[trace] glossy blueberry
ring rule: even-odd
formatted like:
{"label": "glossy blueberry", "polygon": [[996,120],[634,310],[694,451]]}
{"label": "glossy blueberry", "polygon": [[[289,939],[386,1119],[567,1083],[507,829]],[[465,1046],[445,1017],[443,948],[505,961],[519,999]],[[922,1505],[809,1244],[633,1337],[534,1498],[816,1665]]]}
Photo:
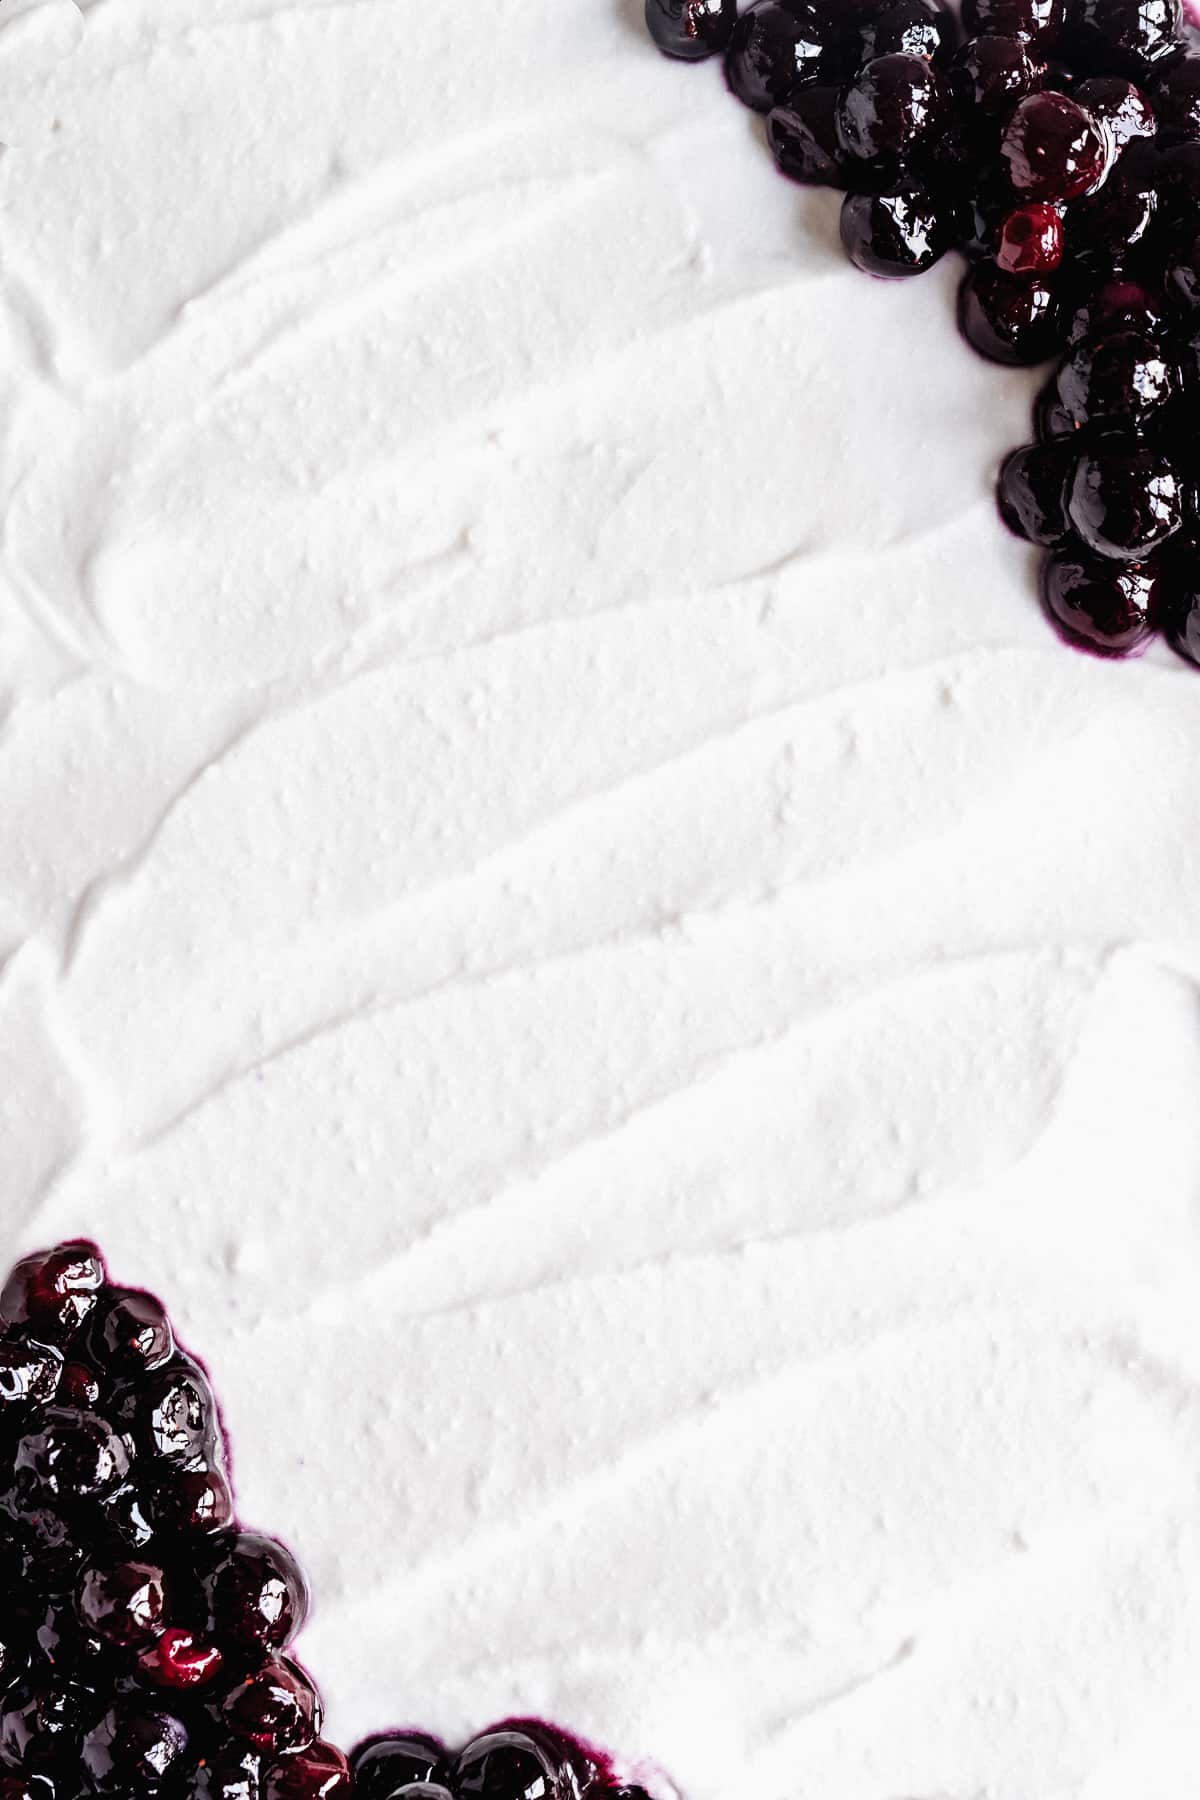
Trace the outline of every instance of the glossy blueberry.
{"label": "glossy blueberry", "polygon": [[228,1478],[220,1467],[208,1461],[197,1460],[152,1483],[147,1496],[150,1514],[156,1529],[178,1533],[213,1533],[227,1529],[234,1521],[234,1501]]}
{"label": "glossy blueberry", "polygon": [[1165,290],[1168,299],[1176,313],[1187,317],[1200,310],[1200,235],[1174,247],[1165,267]]}
{"label": "glossy blueberry", "polygon": [[1130,154],[1095,193],[1076,202],[1068,214],[1067,233],[1075,256],[1103,270],[1118,270],[1150,237],[1157,216],[1158,194],[1152,172]]}
{"label": "glossy blueberry", "polygon": [[127,1376],[157,1368],[167,1361],[174,1351],[173,1333],[165,1311],[155,1297],[137,1290],[111,1290],[97,1309],[89,1331],[90,1346],[96,1361],[116,1374]]}
{"label": "glossy blueberry", "polygon": [[1162,152],[1158,165],[1156,182],[1159,198],[1160,221],[1171,242],[1194,236],[1200,209],[1200,141],[1186,140],[1171,145]]}
{"label": "glossy blueberry", "polygon": [[218,1433],[217,1409],[212,1390],[202,1370],[189,1358],[179,1356],[134,1383],[122,1393],[122,1421],[130,1426],[142,1452],[180,1465],[202,1459],[214,1451]]}
{"label": "glossy blueberry", "polygon": [[1070,440],[1060,438],[1049,442],[1024,446],[1011,452],[1002,465],[997,484],[997,498],[1001,517],[1013,533],[1032,543],[1046,548],[1058,546],[1068,537],[1070,528],[1066,516],[1066,486],[1073,476],[1079,452]]}
{"label": "glossy blueberry", "polygon": [[1144,427],[1150,416],[1174,395],[1178,380],[1176,367],[1151,338],[1129,331],[1079,343],[1068,355],[1058,371],[1058,391],[1065,409],[1077,426],[1108,424],[1133,429]]}
{"label": "glossy blueberry", "polygon": [[1077,303],[1070,317],[1067,334],[1068,342],[1073,345],[1089,340],[1097,341],[1129,330],[1153,338],[1163,326],[1164,314],[1162,302],[1140,282],[1122,277],[1114,277],[1082,297]]}
{"label": "glossy blueberry", "polygon": [[1066,37],[1069,56],[1086,70],[1098,73],[1127,75],[1136,80],[1146,77],[1156,64],[1172,54],[1182,42],[1182,12],[1180,0],[1074,0]]}
{"label": "glossy blueberry", "polygon": [[1067,11],[1066,0],[963,0],[962,16],[964,28],[970,37],[992,34],[1035,42],[1048,49],[1053,48],[1063,28]]}
{"label": "glossy blueberry", "polygon": [[767,140],[777,166],[784,175],[802,183],[843,188],[847,186],[846,160],[837,135],[836,125],[839,91],[836,87],[814,83],[799,87],[784,105],[772,109],[767,119]]}
{"label": "glossy blueberry", "polygon": [[1105,129],[1115,150],[1119,152],[1138,139],[1152,140],[1159,128],[1154,109],[1145,94],[1133,84],[1119,77],[1095,77],[1078,84],[1072,97]]}
{"label": "glossy blueberry", "polygon": [[1168,60],[1151,84],[1150,94],[1160,127],[1166,138],[1175,141],[1200,139],[1200,55],[1192,54]]}
{"label": "glossy blueberry", "polygon": [[1002,136],[1001,149],[1015,193],[1032,200],[1067,202],[1095,189],[1106,174],[1113,151],[1101,127],[1074,99],[1054,91],[1032,94],[1019,102]]}
{"label": "glossy blueberry", "polygon": [[0,1762],[24,1771],[52,1773],[58,1767],[77,1758],[80,1741],[93,1715],[93,1701],[87,1690],[69,1680],[60,1679],[48,1671],[27,1676],[0,1694]]}
{"label": "glossy blueberry", "polygon": [[696,61],[728,47],[737,16],[736,0],[645,0],[645,19],[650,35],[665,54],[682,60]]}
{"label": "glossy blueberry", "polygon": [[547,1728],[519,1721],[482,1734],[466,1746],[455,1763],[453,1787],[460,1800],[565,1800],[586,1783],[586,1770],[580,1768],[576,1747]]}
{"label": "glossy blueberry", "polygon": [[353,1790],[349,1766],[346,1757],[331,1745],[318,1741],[304,1751],[280,1761],[267,1774],[262,1785],[263,1800],[347,1800]]}
{"label": "glossy blueberry", "polygon": [[799,83],[819,79],[830,55],[828,22],[803,0],[798,0],[794,9],[775,0],[756,0],[736,23],[726,57],[726,78],[731,91],[747,106],[764,113],[787,100]]}
{"label": "glossy blueberry", "polygon": [[359,1746],[351,1759],[356,1800],[390,1800],[401,1789],[419,1785],[447,1789],[451,1780],[449,1761],[444,1747],[440,1741],[425,1734],[413,1732],[374,1738]]}
{"label": "glossy blueberry", "polygon": [[1178,475],[1168,461],[1151,447],[1104,439],[1081,454],[1067,499],[1067,517],[1080,540],[1096,555],[1116,561],[1143,562],[1182,525],[1183,491]]}
{"label": "glossy blueberry", "polygon": [[1059,210],[1048,202],[1033,202],[1016,209],[1003,220],[1000,228],[995,261],[1001,270],[1013,276],[1049,274],[1060,265],[1063,254],[1063,223]]}
{"label": "glossy blueberry", "polygon": [[50,1504],[94,1500],[111,1493],[124,1481],[129,1469],[129,1453],[123,1440],[101,1416],[52,1406],[41,1413],[38,1426],[21,1439],[16,1448],[15,1463],[18,1484],[23,1494]]}
{"label": "glossy blueberry", "polygon": [[227,1693],[222,1704],[222,1718],[228,1730],[260,1752],[274,1756],[307,1748],[319,1734],[321,1719],[320,1699],[307,1675],[295,1664],[281,1659],[263,1664]]}
{"label": "glossy blueberry", "polygon": [[115,1644],[126,1646],[142,1643],[154,1635],[162,1623],[165,1607],[165,1579],[162,1569],[151,1563],[127,1562],[111,1567],[93,1567],[86,1572],[80,1585],[78,1600],[79,1617],[88,1628]]}
{"label": "glossy blueberry", "polygon": [[883,55],[898,53],[915,55],[943,62],[955,48],[958,34],[954,15],[942,0],[892,0],[870,16],[862,28],[855,61],[863,64]]}
{"label": "glossy blueberry", "polygon": [[26,1337],[12,1336],[0,1341],[0,1423],[18,1408],[43,1405],[53,1399],[59,1386],[64,1365],[61,1353],[52,1346],[40,1344]]}
{"label": "glossy blueberry", "polygon": [[991,263],[981,262],[968,272],[959,290],[959,327],[964,337],[980,354],[993,361],[1013,366],[1032,365],[1051,357],[1060,342],[1061,323],[1059,306],[1054,288],[1043,277],[1012,277]]}
{"label": "glossy blueberry", "polygon": [[1053,552],[1043,564],[1041,586],[1044,609],[1063,637],[1071,644],[1105,657],[1124,657],[1141,651],[1153,633],[1158,578],[1153,568],[1122,565],[1091,557],[1072,548]]}
{"label": "glossy blueberry", "polygon": [[145,1549],[153,1535],[153,1526],[147,1512],[141,1488],[128,1481],[100,1502],[92,1538],[95,1549],[105,1552],[110,1561],[138,1560],[137,1553]]}
{"label": "glossy blueberry", "polygon": [[210,1633],[218,1643],[231,1643],[264,1651],[277,1651],[287,1647],[307,1616],[309,1600],[307,1584],[295,1559],[283,1545],[261,1534],[240,1532],[232,1536],[205,1582]]}
{"label": "glossy blueberry", "polygon": [[946,211],[927,190],[913,187],[882,195],[849,194],[843,202],[840,225],[842,241],[850,260],[866,273],[885,278],[899,278],[919,273],[931,267],[951,246],[954,236],[953,223]]}
{"label": "glossy blueberry", "polygon": [[97,1373],[90,1365],[78,1360],[71,1360],[64,1363],[58,1388],[57,1398],[60,1404],[86,1411],[101,1410],[100,1403],[104,1387]]}
{"label": "glossy blueberry", "polygon": [[222,1670],[224,1658],[218,1648],[188,1628],[171,1625],[139,1654],[138,1667],[146,1682],[152,1687],[167,1690],[185,1691],[209,1686]]}
{"label": "glossy blueberry", "polygon": [[80,1616],[69,1595],[61,1594],[48,1597],[34,1633],[35,1652],[29,1665],[34,1668],[38,1655],[57,1672],[67,1673],[80,1684],[94,1688],[108,1677],[113,1657],[113,1646],[93,1630]]}
{"label": "glossy blueberry", "polygon": [[125,1703],[110,1708],[83,1740],[80,1762],[97,1793],[119,1795],[124,1800],[137,1796],[156,1794],[165,1777],[182,1760],[188,1742],[187,1731],[181,1721],[168,1713]]}
{"label": "glossy blueberry", "polygon": [[11,1327],[28,1328],[32,1336],[60,1345],[69,1341],[87,1319],[95,1305],[97,1294],[104,1280],[104,1267],[96,1246],[87,1240],[76,1240],[24,1258],[13,1269],[0,1292],[0,1320]]}
{"label": "glossy blueberry", "polygon": [[1177,653],[1192,663],[1200,665],[1200,549],[1195,542],[1180,539],[1167,546],[1159,562],[1158,599],[1158,621],[1168,642]]}
{"label": "glossy blueberry", "polygon": [[201,1760],[186,1789],[187,1800],[261,1800],[260,1776],[261,1756],[245,1745],[229,1740],[211,1751]]}
{"label": "glossy blueberry", "polygon": [[905,157],[940,123],[944,109],[944,96],[937,72],[928,60],[899,52],[879,57],[867,64],[842,94],[836,117],[837,137],[846,156],[865,162],[896,162]]}
{"label": "glossy blueberry", "polygon": [[987,35],[968,40],[951,59],[947,74],[948,86],[956,104],[980,120],[995,123],[1005,120],[1022,98],[1040,89],[1045,82],[1045,65],[1032,53],[1029,44],[1016,38],[999,35]]}
{"label": "glossy blueberry", "polygon": [[56,1800],[55,1789],[50,1780],[38,1775],[0,1775],[0,1800]]}

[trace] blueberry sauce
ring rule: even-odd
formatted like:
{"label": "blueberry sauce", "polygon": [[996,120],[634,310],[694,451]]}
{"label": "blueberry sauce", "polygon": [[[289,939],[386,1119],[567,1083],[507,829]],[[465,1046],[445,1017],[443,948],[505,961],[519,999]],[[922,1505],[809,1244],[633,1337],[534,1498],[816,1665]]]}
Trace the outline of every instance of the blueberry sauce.
{"label": "blueberry sauce", "polygon": [[[958,293],[959,332],[982,357],[1008,366],[1056,365],[1034,402],[1032,441],[1006,458],[997,483],[998,508],[1008,529],[1046,553],[1041,584],[1042,608],[1067,642],[1108,657],[1135,654],[1157,630],[1180,655],[1200,665],[1200,451],[1193,410],[1200,395],[1200,47],[1179,0],[963,0],[959,16],[942,0],[753,0],[730,25],[725,74],[732,94],[767,115],[767,140],[779,170],[792,180],[842,190],[841,239],[850,261],[874,277],[907,279],[956,250],[968,263]],[[647,11],[679,13],[678,0],[653,0]],[[679,54],[652,18],[652,34],[668,53]]]}
{"label": "blueberry sauce", "polygon": [[316,1684],[290,1652],[311,1607],[308,1585],[293,1555],[275,1539],[239,1526],[228,1479],[228,1450],[212,1388],[201,1364],[178,1344],[165,1310],[152,1296],[110,1285],[97,1247],[80,1240],[22,1259],[0,1291],[0,1759],[0,1800],[334,1800],[645,1800],[642,1789],[620,1787],[608,1758],[543,1721],[513,1720],[491,1727],[455,1753],[423,1734],[407,1732],[370,1739],[349,1757],[321,1737],[323,1705]]}

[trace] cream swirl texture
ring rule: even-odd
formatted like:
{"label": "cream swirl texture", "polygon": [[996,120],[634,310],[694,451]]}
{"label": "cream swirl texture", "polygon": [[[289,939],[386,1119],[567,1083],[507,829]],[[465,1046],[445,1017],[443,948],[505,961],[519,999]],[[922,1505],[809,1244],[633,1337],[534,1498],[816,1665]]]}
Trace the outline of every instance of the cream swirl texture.
{"label": "cream swirl texture", "polygon": [[1035,610],[1029,555],[998,528],[989,487],[1000,454],[1024,435],[1033,379],[986,368],[953,335],[949,267],[897,291],[851,272],[836,246],[836,200],[784,184],[714,68],[674,68],[646,46],[632,0],[503,0],[439,9],[393,0],[8,0],[0,24],[0,989],[1,1251],[85,1230],[120,1273],[160,1290],[224,1395],[245,1516],[291,1541],[313,1573],[319,1606],[304,1643],[340,1740],[401,1720],[460,1736],[511,1710],[558,1717],[698,1800],[1180,1800],[1200,1758],[1195,1692],[1200,1648],[1200,681],[1165,653],[1111,668],[1062,650]]}

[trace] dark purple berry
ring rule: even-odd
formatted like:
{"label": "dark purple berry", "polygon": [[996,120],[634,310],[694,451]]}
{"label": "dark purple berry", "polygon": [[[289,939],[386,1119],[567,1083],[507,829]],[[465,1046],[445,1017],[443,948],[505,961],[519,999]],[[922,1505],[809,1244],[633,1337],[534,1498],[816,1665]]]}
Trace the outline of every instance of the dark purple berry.
{"label": "dark purple berry", "polygon": [[948,85],[957,104],[993,125],[1007,118],[1020,100],[1041,88],[1045,79],[1045,66],[1033,56],[1026,42],[1007,36],[989,35],[971,39],[954,55],[948,70]]}
{"label": "dark purple berry", "polygon": [[168,1714],[124,1704],[111,1708],[83,1740],[81,1763],[97,1793],[119,1795],[125,1800],[138,1796],[155,1794],[166,1776],[180,1761],[188,1744],[187,1732],[181,1721]]}
{"label": "dark purple berry", "polygon": [[650,34],[659,48],[667,55],[687,61],[699,60],[727,47],[737,18],[736,0],[645,0],[645,20]]}
{"label": "dark purple berry", "polygon": [[1131,83],[1118,77],[1095,77],[1080,83],[1072,97],[1104,127],[1117,153],[1137,139],[1152,139],[1158,130],[1155,112],[1145,94]]}
{"label": "dark purple berry", "polygon": [[1063,225],[1059,210],[1047,202],[1034,202],[1016,209],[1005,218],[1001,225],[995,259],[999,268],[1011,276],[1049,274],[1059,266],[1063,253]]}
{"label": "dark purple berry", "polygon": [[1200,142],[1188,140],[1170,145],[1159,157],[1156,183],[1158,191],[1160,219],[1170,235],[1179,234],[1189,239],[1195,235],[1197,219],[1200,214]]}
{"label": "dark purple berry", "polygon": [[1154,65],[1172,54],[1182,41],[1182,20],[1180,0],[1074,0],[1067,35],[1070,56],[1086,69],[1097,73],[1127,75],[1136,80],[1147,75]]}
{"label": "dark purple berry", "polygon": [[455,1767],[453,1787],[460,1800],[566,1800],[586,1784],[574,1745],[547,1728],[521,1722],[499,1727],[473,1739],[459,1755]]}
{"label": "dark purple berry", "polygon": [[1064,94],[1050,91],[1029,95],[1018,104],[1002,138],[1001,149],[1014,191],[1028,199],[1064,202],[1082,196],[1098,186],[1107,172],[1112,150],[1101,128],[1078,103]]}
{"label": "dark purple berry", "polygon": [[182,1691],[203,1687],[211,1683],[221,1671],[224,1659],[218,1648],[185,1627],[167,1627],[138,1657],[138,1666],[144,1679],[154,1688]]}
{"label": "dark purple berry", "polygon": [[232,1524],[234,1517],[233,1495],[227,1477],[219,1466],[202,1462],[179,1469],[173,1469],[168,1476],[154,1484],[149,1495],[150,1510],[157,1529],[178,1533],[211,1533],[223,1530]]}
{"label": "dark purple berry", "polygon": [[1120,277],[1108,281],[1077,304],[1068,327],[1068,342],[1074,345],[1088,339],[1096,340],[1130,331],[1153,337],[1163,325],[1163,308],[1160,301],[1141,283]]}
{"label": "dark purple berry", "polygon": [[1161,626],[1169,644],[1180,655],[1195,664],[1200,664],[1200,551],[1194,542],[1177,540],[1181,547],[1177,555],[1173,544],[1168,546],[1159,565],[1158,600]]}
{"label": "dark purple berry", "polygon": [[93,1535],[96,1547],[106,1552],[113,1561],[137,1560],[137,1553],[144,1549],[153,1535],[153,1526],[145,1510],[142,1493],[133,1483],[126,1483],[101,1501]]}
{"label": "dark purple berry", "polygon": [[1038,396],[1033,404],[1033,421],[1034,435],[1040,444],[1051,443],[1058,437],[1074,437],[1078,428],[1058,396],[1058,383],[1053,376],[1038,389]]}
{"label": "dark purple berry", "polygon": [[1151,96],[1160,127],[1173,140],[1200,139],[1200,56],[1191,54],[1166,62],[1151,86]]}
{"label": "dark purple berry", "polygon": [[944,108],[944,97],[938,75],[930,62],[916,56],[900,53],[881,56],[866,65],[842,95],[837,112],[837,136],[846,156],[865,162],[896,162],[911,154],[919,142],[940,124]]}
{"label": "dark purple berry", "polygon": [[1183,487],[1170,462],[1150,447],[1105,439],[1081,454],[1067,500],[1068,519],[1080,539],[1094,554],[1116,561],[1143,562],[1179,528],[1182,522]]}
{"label": "dark purple berry", "polygon": [[1047,557],[1042,569],[1042,595],[1045,609],[1062,636],[1075,645],[1106,657],[1128,656],[1142,649],[1153,631],[1157,578],[1152,568],[1122,565],[1070,550],[1060,550]]}
{"label": "dark purple berry", "polygon": [[100,1416],[52,1406],[42,1414],[39,1428],[22,1438],[16,1448],[17,1481],[25,1495],[50,1503],[98,1499],[112,1492],[124,1481],[129,1469],[129,1455],[124,1442]]}
{"label": "dark purple berry", "polygon": [[82,1685],[94,1687],[101,1678],[100,1666],[111,1658],[112,1646],[83,1622],[71,1601],[65,1594],[49,1598],[37,1625],[34,1638],[37,1650],[49,1665],[63,1673],[69,1672]]}
{"label": "dark purple berry", "polygon": [[50,1773],[77,1757],[80,1740],[92,1717],[91,1698],[82,1687],[41,1674],[21,1680],[0,1695],[0,1762],[24,1771]]}
{"label": "dark purple berry", "polygon": [[775,0],[756,0],[735,24],[726,58],[726,72],[729,89],[746,105],[762,113],[787,100],[799,83],[819,79],[829,56],[829,29],[804,0],[797,0],[796,10]]}
{"label": "dark purple berry", "polygon": [[1060,312],[1054,289],[1042,277],[1016,278],[993,265],[982,261],[968,272],[959,290],[959,328],[968,343],[987,359],[1012,366],[1029,366],[1048,359],[1059,345],[1061,330]]}
{"label": "dark purple berry", "polygon": [[307,1749],[276,1764],[265,1777],[262,1788],[263,1800],[348,1800],[353,1790],[349,1765],[344,1755],[330,1744],[318,1741]]}
{"label": "dark purple berry", "polygon": [[82,1579],[78,1600],[79,1617],[88,1628],[115,1644],[127,1646],[144,1642],[155,1634],[162,1622],[165,1606],[164,1576],[162,1569],[150,1563],[128,1562],[113,1567],[89,1569]]}
{"label": "dark purple berry", "polygon": [[61,1345],[68,1341],[86,1320],[95,1305],[97,1294],[104,1280],[104,1267],[95,1244],[79,1239],[27,1257],[15,1266],[0,1293],[0,1319],[11,1327],[28,1328],[34,1336]]}
{"label": "dark purple berry", "polygon": [[1131,331],[1076,345],[1058,371],[1058,390],[1066,411],[1077,426],[1103,424],[1136,429],[1143,428],[1152,414],[1172,397],[1177,387],[1177,370],[1152,339]]}
{"label": "dark purple berry", "polygon": [[358,1748],[351,1759],[356,1800],[390,1800],[401,1789],[417,1786],[449,1789],[450,1771],[444,1746],[436,1739],[421,1733],[408,1733],[369,1740]]}
{"label": "dark purple berry", "polygon": [[55,1790],[48,1778],[36,1775],[0,1775],[0,1800],[55,1800]]}
{"label": "dark purple berry", "polygon": [[1042,547],[1056,547],[1070,535],[1065,508],[1065,491],[1068,479],[1073,476],[1078,453],[1071,440],[1059,440],[1025,446],[1011,452],[1002,465],[997,485],[998,505],[1003,521],[1014,534]]}
{"label": "dark purple berry", "polygon": [[1166,264],[1166,294],[1173,306],[1185,317],[1200,310],[1200,235],[1173,251]]}
{"label": "dark purple berry", "polygon": [[216,1445],[219,1428],[216,1405],[212,1390],[202,1371],[187,1358],[178,1357],[139,1380],[124,1395],[124,1405],[142,1450],[175,1463],[191,1463],[212,1453]]}
{"label": "dark purple berry", "polygon": [[972,37],[991,34],[1012,38],[1020,38],[1052,48],[1061,32],[1066,16],[1066,0],[963,0],[962,16],[965,30]]}
{"label": "dark purple berry", "polygon": [[202,1759],[186,1791],[187,1800],[260,1800],[260,1755],[243,1745],[230,1742],[223,1744]]}
{"label": "dark purple berry", "polygon": [[160,1367],[174,1352],[174,1339],[170,1324],[160,1303],[151,1295],[135,1290],[118,1290],[104,1300],[92,1323],[90,1338],[95,1359],[119,1375],[128,1376]]}
{"label": "dark purple berry", "polygon": [[67,1361],[63,1367],[57,1394],[59,1404],[87,1411],[96,1411],[101,1398],[102,1385],[98,1376],[91,1366],[79,1361]]}
{"label": "dark purple berry", "polygon": [[229,1730],[259,1751],[275,1756],[308,1748],[320,1731],[321,1707],[315,1688],[300,1667],[285,1660],[264,1664],[226,1695],[221,1714]]}
{"label": "dark purple berry", "polygon": [[1153,175],[1130,156],[1127,170],[1125,157],[1097,192],[1079,201],[1069,210],[1067,231],[1074,254],[1105,271],[1119,269],[1135,249],[1146,242],[1156,219],[1158,197]]}
{"label": "dark purple berry", "polygon": [[920,56],[930,60],[942,61],[953,51],[958,35],[954,16],[942,0],[891,0],[891,4],[882,5],[862,28],[855,61],[865,63],[884,55],[899,53]]}
{"label": "dark purple berry", "polygon": [[308,1611],[308,1589],[301,1570],[287,1549],[272,1539],[253,1533],[238,1533],[209,1576],[205,1585],[212,1633],[219,1642],[274,1652],[287,1646],[303,1623]]}
{"label": "dark purple berry", "polygon": [[841,239],[851,261],[865,272],[884,278],[899,278],[919,273],[932,266],[953,243],[953,225],[946,212],[926,190],[914,187],[883,195],[847,194],[841,213]]}
{"label": "dark purple berry", "polygon": [[787,103],[772,110],[767,119],[767,140],[777,166],[784,175],[802,183],[844,188],[847,184],[845,159],[837,136],[836,119],[839,89],[814,82],[797,89]]}
{"label": "dark purple berry", "polygon": [[0,1340],[0,1421],[15,1408],[45,1404],[53,1398],[60,1383],[63,1367],[63,1359],[58,1349],[19,1337]]}

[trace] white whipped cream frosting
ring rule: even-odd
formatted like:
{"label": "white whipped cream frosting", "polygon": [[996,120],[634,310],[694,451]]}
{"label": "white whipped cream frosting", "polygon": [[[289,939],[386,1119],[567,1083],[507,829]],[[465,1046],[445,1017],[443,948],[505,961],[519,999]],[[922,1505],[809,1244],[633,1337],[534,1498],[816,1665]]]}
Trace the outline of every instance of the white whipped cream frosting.
{"label": "white whipped cream frosting", "polygon": [[835,199],[777,179],[753,119],[725,96],[718,69],[672,66],[646,44],[634,0],[91,0],[6,0],[0,24],[0,1253],[86,1231],[121,1277],[159,1290],[222,1393],[244,1516],[297,1546],[318,1596],[301,1650],[326,1691],[336,1740],[407,1720],[458,1738],[513,1710],[559,1718],[696,1800],[1182,1800],[1200,1763],[1200,677],[1164,653],[1110,667],[1062,649],[1036,610],[1032,557],[1000,530],[990,492],[997,457],[1024,435],[1034,377],[986,367],[954,335],[952,266],[900,288],[864,281],[840,257]]}

